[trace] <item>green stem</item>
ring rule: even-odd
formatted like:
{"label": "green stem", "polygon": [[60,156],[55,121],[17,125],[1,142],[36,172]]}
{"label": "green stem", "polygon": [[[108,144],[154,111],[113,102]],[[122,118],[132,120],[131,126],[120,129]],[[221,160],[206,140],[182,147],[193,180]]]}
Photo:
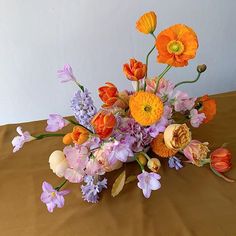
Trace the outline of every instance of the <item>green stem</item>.
{"label": "green stem", "polygon": [[186,83],[194,83],[198,81],[201,75],[202,74],[198,72],[198,74],[196,78],[197,79],[195,79],[191,81],[183,81],[179,83],[176,84],[174,88],[178,87],[179,86]]}
{"label": "green stem", "polygon": [[136,91],[139,91],[140,84],[139,80],[135,81],[137,82],[137,86]]}
{"label": "green stem", "polygon": [[80,84],[79,83],[79,82],[75,80],[75,82],[84,93],[84,87]]}
{"label": "green stem", "polygon": [[65,134],[55,133],[56,134],[52,133],[47,133],[49,134],[41,134],[33,136],[34,137],[38,140],[48,137],[64,136],[65,136]]}
{"label": "green stem", "polygon": [[54,188],[54,189],[58,191],[66,184],[67,180],[65,180],[62,184]]}
{"label": "green stem", "polygon": [[143,166],[139,161],[136,156],[135,154],[134,156],[135,160],[136,160],[140,167],[142,171],[144,171],[144,167]]}
{"label": "green stem", "polygon": [[213,172],[215,174],[219,177],[223,178],[225,181],[230,182],[230,183],[235,182],[234,180],[229,178],[218,172],[213,168],[211,164],[210,163],[210,168]]}
{"label": "green stem", "polygon": [[156,94],[158,87],[160,79],[170,70],[172,66],[171,65],[167,65],[163,72],[158,76],[158,80],[157,80],[155,89],[154,94]]}
{"label": "green stem", "polygon": [[93,132],[89,129],[77,122],[70,119],[67,119],[70,123],[75,125],[80,126],[87,130],[88,131],[93,134]]}

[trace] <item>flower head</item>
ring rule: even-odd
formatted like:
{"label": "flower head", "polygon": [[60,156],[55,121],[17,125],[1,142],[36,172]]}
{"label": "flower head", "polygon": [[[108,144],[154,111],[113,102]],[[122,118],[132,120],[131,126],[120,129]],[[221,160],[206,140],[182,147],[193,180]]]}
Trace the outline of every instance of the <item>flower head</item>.
{"label": "flower head", "polygon": [[138,187],[142,190],[145,197],[148,198],[150,197],[151,193],[152,190],[156,190],[160,188],[161,186],[160,182],[159,181],[161,177],[159,174],[153,173],[149,173],[145,171],[142,172],[142,173],[137,176],[139,182],[138,183]]}
{"label": "flower head", "polygon": [[159,168],[160,170],[161,165],[160,160],[156,158],[152,158],[148,160],[147,165],[147,166],[150,170],[154,172],[158,172]]}
{"label": "flower head", "polygon": [[13,152],[15,152],[22,148],[24,144],[25,143],[37,139],[30,135],[31,134],[27,131],[23,132],[22,129],[22,127],[18,126],[16,130],[19,135],[19,136],[14,137],[12,141],[13,148],[14,146]]}
{"label": "flower head", "polygon": [[151,11],[152,12],[148,12],[141,16],[136,23],[136,27],[139,32],[146,34],[153,33],[155,31],[157,22],[157,18],[155,12]]}
{"label": "flower head", "polygon": [[188,94],[186,92],[178,91],[177,91],[175,95],[174,94],[173,103],[175,111],[179,112],[183,112],[189,110],[191,110],[193,107],[195,103],[196,99],[197,98],[189,98]]}
{"label": "flower head", "polygon": [[132,116],[140,125],[144,126],[148,126],[153,124],[159,121],[161,118],[163,114],[164,108],[163,104],[160,98],[152,93],[141,91],[135,93],[135,94],[131,96],[129,101],[130,111]]}
{"label": "flower head", "polygon": [[71,101],[71,107],[77,121],[81,124],[87,128],[90,128],[90,122],[92,118],[97,112],[97,110],[93,103],[93,101],[87,89],[84,89],[84,91],[78,90],[75,94]]}
{"label": "flower head", "polygon": [[76,81],[76,79],[73,73],[71,66],[69,64],[65,64],[63,69],[57,71],[58,73],[58,77],[61,78],[61,82],[63,83],[64,82],[72,81]]}
{"label": "flower head", "polygon": [[168,160],[168,164],[170,168],[175,168],[177,170],[181,169],[183,166],[181,163],[181,160],[178,158],[174,156],[172,158],[171,156]]}
{"label": "flower head", "polygon": [[83,127],[81,126],[75,126],[73,129],[72,134],[71,132],[71,137],[74,143],[78,144],[80,145],[84,143],[88,140],[89,136],[89,131]]}
{"label": "flower head", "polygon": [[200,125],[204,120],[206,117],[204,113],[197,113],[199,112],[195,109],[192,109],[190,112],[190,122],[192,126],[196,128],[200,126]]}
{"label": "flower head", "polygon": [[112,132],[114,127],[116,124],[116,119],[114,115],[110,112],[105,111],[101,111],[92,119],[91,123],[96,133],[100,138],[104,139],[110,136]]}
{"label": "flower head", "polygon": [[188,65],[189,60],[194,58],[196,54],[196,51],[198,47],[198,41],[197,36],[193,30],[189,27],[183,24],[177,24],[168,28],[163,31],[157,36],[156,45],[158,52],[158,56],[157,58],[158,62],[170,65],[176,67],[182,67]]}
{"label": "flower head", "polygon": [[49,117],[48,121],[47,119],[47,124],[48,124],[46,128],[46,131],[49,132],[55,132],[63,128],[69,124],[70,123],[61,116],[57,114],[50,114]]}
{"label": "flower head", "polygon": [[98,89],[99,93],[99,96],[104,103],[103,107],[109,107],[113,105],[117,100],[118,91],[115,85],[109,82],[108,83],[107,81],[106,86],[101,87]]}
{"label": "flower head", "polygon": [[68,190],[58,191],[53,188],[51,184],[50,184],[45,181],[44,181],[42,185],[42,189],[43,191],[41,195],[41,201],[46,204],[47,208],[50,213],[53,212],[53,211],[55,207],[62,208],[64,205],[64,196],[68,194],[70,191]]}
{"label": "flower head", "polygon": [[146,65],[141,62],[137,61],[137,60],[133,58],[131,59],[129,64],[124,64],[123,67],[123,71],[126,76],[129,80],[136,81],[143,79],[146,73]]}

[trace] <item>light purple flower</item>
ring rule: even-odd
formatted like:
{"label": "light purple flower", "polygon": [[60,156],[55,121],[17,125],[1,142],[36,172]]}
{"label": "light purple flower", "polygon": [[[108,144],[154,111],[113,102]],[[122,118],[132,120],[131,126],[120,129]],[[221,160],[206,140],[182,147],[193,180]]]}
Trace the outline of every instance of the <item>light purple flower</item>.
{"label": "light purple flower", "polygon": [[85,176],[84,179],[84,183],[85,181],[86,185],[82,185],[81,188],[83,196],[83,199],[88,202],[95,203],[97,203],[99,198],[98,194],[102,191],[103,188],[107,188],[107,180],[105,177],[102,181],[98,180],[95,180],[99,177],[96,178],[92,176]]}
{"label": "light purple flower", "polygon": [[42,189],[43,191],[41,195],[41,201],[46,204],[47,208],[49,212],[53,212],[53,211],[55,207],[62,208],[64,205],[64,196],[68,194],[70,191],[68,190],[58,191],[53,188],[51,184],[50,184],[45,181],[44,181],[42,185]]}
{"label": "light purple flower", "polygon": [[46,128],[46,131],[49,132],[55,132],[63,128],[69,124],[69,121],[66,120],[61,116],[57,114],[50,114],[49,117],[48,121],[47,119],[47,124],[48,124]]}
{"label": "light purple flower", "polygon": [[74,75],[73,76],[73,72],[71,66],[69,64],[65,64],[63,69],[57,71],[58,73],[58,77],[62,79],[61,80],[62,83],[70,81],[75,81],[76,83],[76,79]]}
{"label": "light purple flower", "polygon": [[161,186],[161,185],[159,181],[161,177],[160,175],[152,172],[151,173],[144,171],[142,173],[137,176],[139,182],[137,184],[140,189],[142,189],[143,193],[146,198],[149,198],[152,190],[156,190],[160,188]]}
{"label": "light purple flower", "polygon": [[197,109],[192,109],[190,112],[190,122],[192,126],[196,128],[200,126],[200,125],[206,117],[204,113],[198,113]]}
{"label": "light purple flower", "polygon": [[181,169],[183,166],[181,163],[181,160],[179,158],[172,156],[174,157],[170,157],[168,161],[168,164],[170,168],[175,168],[177,170]]}
{"label": "light purple flower", "polygon": [[90,158],[90,159],[86,165],[86,169],[85,171],[87,175],[91,176],[100,175],[104,175],[105,173],[105,172],[102,166],[96,159],[92,158]]}
{"label": "light purple flower", "polygon": [[174,90],[174,84],[170,81],[163,78],[159,81],[157,92],[157,95],[161,97],[163,101],[169,100],[167,99],[170,97],[171,97]]}
{"label": "light purple flower", "polygon": [[13,148],[14,146],[13,152],[16,152],[23,147],[24,143],[29,142],[36,139],[35,137],[31,136],[29,132],[27,131],[23,132],[22,129],[22,127],[18,126],[16,130],[19,135],[19,136],[14,137],[12,141]]}
{"label": "light purple flower", "polygon": [[181,91],[177,91],[173,99],[172,100],[173,106],[174,104],[175,111],[179,112],[183,112],[187,110],[191,110],[193,107],[195,103],[196,99],[197,98],[189,98],[188,94],[184,92]]}
{"label": "light purple flower", "polygon": [[78,122],[88,128],[91,128],[90,122],[91,120],[97,112],[97,110],[93,103],[93,101],[87,89],[84,89],[84,92],[79,90],[77,91],[71,101],[71,107],[75,117]]}

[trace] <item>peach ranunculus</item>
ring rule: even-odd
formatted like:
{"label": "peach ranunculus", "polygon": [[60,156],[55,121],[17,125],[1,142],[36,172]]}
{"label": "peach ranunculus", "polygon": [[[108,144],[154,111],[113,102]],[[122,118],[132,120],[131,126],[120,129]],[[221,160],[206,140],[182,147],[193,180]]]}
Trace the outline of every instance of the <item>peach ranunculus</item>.
{"label": "peach ranunculus", "polygon": [[99,96],[104,103],[103,107],[109,107],[113,105],[117,100],[118,91],[115,85],[109,82],[106,82],[106,86],[103,86],[98,89],[99,93]]}
{"label": "peach ranunculus", "polygon": [[157,18],[155,12],[151,11],[152,12],[148,12],[141,16],[136,23],[136,29],[140,32],[146,34],[152,33],[151,34],[155,31],[157,22]]}
{"label": "peach ranunculus", "polygon": [[191,139],[191,133],[189,129],[186,124],[171,124],[165,129],[164,134],[164,141],[167,147],[171,149],[177,150],[181,150],[183,149],[190,143]]}
{"label": "peach ranunculus", "polygon": [[208,96],[209,95],[205,95],[201,97],[197,100],[196,110],[197,109],[199,113],[204,113],[206,117],[203,121],[203,123],[206,123],[212,120],[214,117],[216,113],[216,101]]}
{"label": "peach ranunculus", "polygon": [[159,33],[156,40],[156,46],[158,53],[157,62],[167,64],[176,67],[182,67],[188,65],[188,60],[192,59],[195,57],[198,46],[198,41],[196,33],[189,27],[183,24],[176,24],[166,29]]}
{"label": "peach ranunculus", "polygon": [[75,143],[80,145],[84,143],[88,140],[89,136],[89,131],[85,128],[81,126],[75,126],[73,129],[72,134],[71,132],[71,137],[74,143]]}
{"label": "peach ranunculus", "polygon": [[201,143],[200,141],[196,140],[192,140],[189,144],[183,151],[184,154],[186,158],[190,160],[192,164],[193,164],[200,167],[204,165],[204,160],[206,160],[208,152],[210,151],[208,148],[208,144],[207,142]]}
{"label": "peach ranunculus", "polygon": [[101,138],[104,139],[110,136],[112,132],[114,127],[116,124],[116,119],[114,115],[110,112],[102,110],[103,111],[98,112],[94,117],[91,122],[92,125],[94,129],[96,134]]}
{"label": "peach ranunculus", "polygon": [[143,79],[146,73],[147,68],[146,65],[141,62],[137,61],[137,60],[133,58],[131,59],[129,64],[127,63],[123,65],[123,71],[126,76],[129,80],[136,81]]}

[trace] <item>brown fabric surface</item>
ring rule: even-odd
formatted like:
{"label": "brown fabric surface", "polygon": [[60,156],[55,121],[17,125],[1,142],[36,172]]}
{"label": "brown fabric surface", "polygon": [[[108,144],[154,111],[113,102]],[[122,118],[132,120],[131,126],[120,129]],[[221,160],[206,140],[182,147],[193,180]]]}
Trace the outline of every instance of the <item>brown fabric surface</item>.
{"label": "brown fabric surface", "polygon": [[[236,183],[230,184],[215,176],[207,167],[199,168],[192,165],[188,165],[179,171],[169,169],[165,160],[160,172],[162,187],[159,191],[153,191],[150,199],[144,199],[141,190],[137,188],[135,182],[126,185],[123,191],[115,199],[110,196],[110,186],[121,170],[108,174],[109,189],[104,191],[98,204],[90,204],[82,200],[79,185],[69,183],[65,188],[73,190],[66,198],[64,209],[56,209],[52,214],[48,213],[44,204],[39,200],[41,192],[41,184],[45,180],[55,185],[59,184],[62,180],[56,177],[49,168],[48,161],[49,155],[55,150],[64,148],[60,138],[50,138],[26,144],[23,149],[13,155],[11,141],[16,134],[15,129],[18,125],[5,125],[0,128],[0,235],[6,236],[35,235],[80,235],[85,236],[120,235],[131,236],[148,235],[169,236],[209,235],[220,236],[225,235],[229,236],[236,235]],[[210,142],[212,149],[220,146],[224,143],[228,143],[228,148],[233,152],[233,169],[227,174],[236,180],[236,92],[214,95],[217,100],[218,110],[216,118],[212,122],[193,131],[195,139]],[[41,133],[45,127],[45,121],[21,124],[24,130],[29,130],[32,134]],[[136,163],[125,165],[129,174],[138,173],[139,169]]]}

